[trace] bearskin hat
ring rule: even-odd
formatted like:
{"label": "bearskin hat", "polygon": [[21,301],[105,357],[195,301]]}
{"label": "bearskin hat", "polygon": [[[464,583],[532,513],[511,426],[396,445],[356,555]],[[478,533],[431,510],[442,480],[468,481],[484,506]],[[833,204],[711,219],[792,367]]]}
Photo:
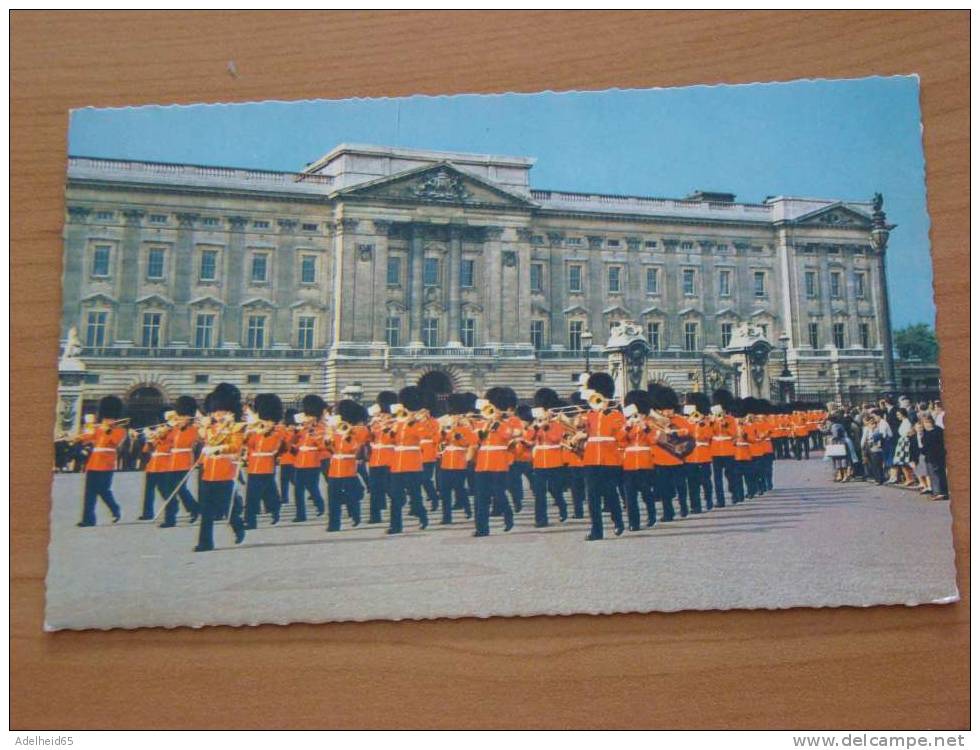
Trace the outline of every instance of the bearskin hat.
{"label": "bearskin hat", "polygon": [[98,410],[97,419],[101,421],[105,419],[113,420],[117,420],[121,418],[124,410],[124,406],[122,401],[119,397],[110,395],[102,398],[99,403]]}
{"label": "bearskin hat", "polygon": [[738,418],[746,417],[747,409],[745,399],[733,399],[733,400],[729,407],[725,407],[727,412],[732,416]]}
{"label": "bearskin hat", "polygon": [[367,414],[366,410],[362,405],[351,399],[345,399],[336,403],[334,407],[334,413],[339,415],[340,419],[351,425],[361,424],[367,421]]}
{"label": "bearskin hat", "polygon": [[508,408],[509,400],[508,395],[504,389],[500,387],[492,387],[485,392],[484,399],[490,402],[497,410],[503,410]]}
{"label": "bearskin hat", "polygon": [[533,400],[534,406],[547,409],[553,408],[559,399],[558,394],[552,388],[542,387],[535,392]]}
{"label": "bearskin hat", "polygon": [[422,408],[423,408],[434,414],[438,408],[438,396],[435,391],[427,388],[421,388],[419,389],[422,401]]}
{"label": "bearskin hat", "polygon": [[287,425],[291,425],[295,424],[295,418],[298,413],[297,409],[291,408],[285,410],[283,422]]}
{"label": "bearskin hat", "polygon": [[568,401],[568,405],[577,406],[585,406],[587,405],[580,392],[577,390],[572,392],[569,396]]}
{"label": "bearskin hat", "polygon": [[514,389],[508,386],[502,386],[500,389],[503,396],[504,402],[505,405],[501,407],[502,409],[513,410],[517,408],[519,401],[518,397]]}
{"label": "bearskin hat", "polygon": [[651,383],[648,387],[648,393],[650,397],[652,408],[659,410],[677,410],[679,406],[679,401],[676,393],[672,388],[656,383]]}
{"label": "bearskin hat", "polygon": [[398,402],[402,404],[408,411],[417,411],[422,408],[424,403],[422,391],[416,386],[405,386],[398,392]]}
{"label": "bearskin hat", "polygon": [[475,399],[475,395],[466,393],[453,393],[448,396],[447,403],[448,413],[454,415],[460,415],[468,413],[474,409]]}
{"label": "bearskin hat", "polygon": [[192,396],[186,395],[182,395],[177,398],[175,403],[174,408],[178,416],[187,417],[195,417],[197,410],[197,402]]}
{"label": "bearskin hat", "polygon": [[386,390],[378,393],[375,401],[381,408],[383,412],[390,412],[390,406],[398,401],[398,395],[394,391]]}
{"label": "bearskin hat", "polygon": [[271,393],[262,393],[255,396],[254,407],[258,417],[262,420],[276,422],[281,421],[283,414],[283,408],[281,400],[278,395]]}
{"label": "bearskin hat", "polygon": [[725,411],[729,411],[735,399],[732,393],[726,389],[720,388],[713,392],[711,400],[712,405],[717,405],[722,407]]}
{"label": "bearskin hat", "polygon": [[240,390],[235,386],[226,382],[222,382],[217,385],[210,395],[210,400],[209,404],[211,412],[222,411],[232,412],[236,417],[236,419],[240,418],[242,407]]}
{"label": "bearskin hat", "polygon": [[624,399],[624,405],[628,406],[634,405],[641,414],[648,414],[651,408],[651,400],[649,394],[643,390],[631,390],[626,395]]}
{"label": "bearskin hat", "polygon": [[516,416],[526,423],[533,421],[533,417],[530,405],[526,404],[521,404],[516,407]]}
{"label": "bearskin hat", "polygon": [[705,415],[709,414],[711,405],[707,395],[701,392],[692,391],[687,393],[685,396],[685,403],[695,407],[696,411],[702,415]]}
{"label": "bearskin hat", "polygon": [[326,409],[326,403],[319,395],[313,394],[309,394],[304,396],[301,403],[303,413],[308,416],[320,419]]}
{"label": "bearskin hat", "polygon": [[615,392],[615,384],[612,376],[605,372],[595,372],[589,376],[586,387],[597,392],[607,399],[612,399]]}

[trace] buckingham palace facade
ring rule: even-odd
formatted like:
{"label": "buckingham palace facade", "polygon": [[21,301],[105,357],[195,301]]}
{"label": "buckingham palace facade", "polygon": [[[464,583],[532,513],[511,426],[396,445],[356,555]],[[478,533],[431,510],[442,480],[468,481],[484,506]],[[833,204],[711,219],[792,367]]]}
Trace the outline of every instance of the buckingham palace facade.
{"label": "buckingham palace facade", "polygon": [[629,319],[641,324],[652,349],[648,377],[685,390],[700,387],[705,357],[723,350],[736,327],[749,322],[777,347],[770,365],[778,375],[784,358],[798,388],[873,389],[892,379],[883,252],[870,241],[874,211],[869,202],[770,196],[760,203],[739,203],[728,193],[697,191],[681,200],[532,189],[532,159],[342,144],[297,173],[73,157],[69,158],[64,239],[62,338],[75,328],[85,369],[85,400],[112,393],[167,402],[184,393],[201,396],[221,380],[237,384],[246,396],[274,390],[288,401],[314,391],[332,400],[353,388],[371,399],[378,390],[414,383],[424,377],[444,388],[480,391],[492,385],[510,384],[524,397],[545,384],[566,395],[585,366],[585,341],[594,336],[593,367],[613,323]]}

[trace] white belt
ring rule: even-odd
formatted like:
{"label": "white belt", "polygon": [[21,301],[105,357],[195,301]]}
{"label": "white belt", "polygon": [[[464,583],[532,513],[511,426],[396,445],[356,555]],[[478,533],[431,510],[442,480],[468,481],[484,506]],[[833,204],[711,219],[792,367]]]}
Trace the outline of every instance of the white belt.
{"label": "white belt", "polygon": [[479,451],[503,451],[508,450],[508,446],[493,445],[495,446],[480,446]]}
{"label": "white belt", "polygon": [[749,445],[749,443],[745,442],[735,442],[736,446],[743,447],[748,447]]}
{"label": "white belt", "polygon": [[301,446],[297,449],[300,451],[317,451],[321,450],[321,448],[314,446]]}
{"label": "white belt", "polygon": [[91,450],[94,452],[111,452],[115,453],[117,450],[116,448],[102,447],[96,447]]}
{"label": "white belt", "polygon": [[532,452],[536,452],[540,450],[549,450],[560,449],[563,447],[560,445],[535,445],[532,450]]}
{"label": "white belt", "polygon": [[417,446],[393,446],[395,451],[419,451],[421,447]]}
{"label": "white belt", "polygon": [[391,449],[395,447],[395,446],[391,444],[371,443],[370,446],[372,450]]}
{"label": "white belt", "polygon": [[277,452],[254,452],[250,453],[251,457],[264,457],[275,456]]}
{"label": "white belt", "polygon": [[468,449],[464,446],[446,446],[443,450],[444,452],[455,451],[464,451]]}
{"label": "white belt", "polygon": [[428,439],[420,439],[420,443],[423,444],[432,444],[434,440]]}
{"label": "white belt", "polygon": [[171,454],[168,452],[152,452],[150,457],[159,457],[168,456]]}
{"label": "white belt", "polygon": [[175,448],[170,451],[173,453],[191,453],[193,449],[189,448]]}
{"label": "white belt", "polygon": [[647,446],[628,446],[625,448],[625,452],[631,452],[648,451],[651,449]]}
{"label": "white belt", "polygon": [[714,436],[712,439],[715,441],[728,441],[732,440],[732,437],[728,436]]}
{"label": "white belt", "polygon": [[355,459],[357,458],[356,454],[333,454],[331,458],[334,459]]}
{"label": "white belt", "polygon": [[617,438],[610,436],[595,436],[591,437],[588,437],[587,442],[615,442]]}
{"label": "white belt", "polygon": [[711,444],[708,442],[695,442],[696,446],[705,447],[709,446]]}

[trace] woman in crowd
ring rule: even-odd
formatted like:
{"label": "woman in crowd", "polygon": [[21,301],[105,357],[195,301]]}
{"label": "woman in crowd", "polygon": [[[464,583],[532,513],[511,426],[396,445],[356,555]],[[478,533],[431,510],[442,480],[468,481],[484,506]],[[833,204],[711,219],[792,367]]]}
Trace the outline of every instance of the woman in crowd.
{"label": "woman in crowd", "polygon": [[835,413],[830,417],[828,433],[831,441],[828,446],[828,453],[838,453],[842,455],[832,455],[835,482],[843,482],[848,481],[852,478],[853,447],[850,443],[850,439],[845,428],[845,418],[843,414]]}
{"label": "woman in crowd", "polygon": [[943,428],[939,427],[931,414],[922,414],[920,420],[922,427],[922,433],[919,438],[921,450],[924,457],[929,478],[933,500],[946,500],[948,496],[947,481],[945,462],[946,454]]}
{"label": "woman in crowd", "polygon": [[914,486],[916,482],[913,472],[913,465],[911,461],[911,439],[913,432],[913,426],[906,408],[898,407],[897,414],[900,420],[897,431],[898,435],[893,460],[893,464],[896,470],[897,482],[905,486]]}

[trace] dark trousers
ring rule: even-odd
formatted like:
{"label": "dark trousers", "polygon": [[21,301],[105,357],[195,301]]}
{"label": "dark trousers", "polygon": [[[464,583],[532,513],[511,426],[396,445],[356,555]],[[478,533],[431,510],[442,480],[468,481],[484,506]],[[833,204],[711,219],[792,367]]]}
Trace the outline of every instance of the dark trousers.
{"label": "dark trousers", "polygon": [[687,492],[685,466],[681,465],[657,466],[654,471],[654,481],[655,495],[662,501],[663,515],[663,521],[671,521],[675,516],[672,498],[677,497],[680,509],[680,515],[685,518],[688,514]]}
{"label": "dark trousers", "polygon": [[735,461],[733,456],[715,456],[712,460],[713,477],[714,481],[715,503],[717,507],[725,507],[725,481],[727,483],[728,488],[733,500],[742,496],[736,494],[735,481]]}
{"label": "dark trousers", "polygon": [[761,465],[762,486],[764,491],[770,491],[774,488],[773,481],[774,453],[768,453],[760,457]]}
{"label": "dark trousers", "polygon": [[793,455],[796,460],[809,459],[810,449],[808,437],[804,436],[802,437],[796,437],[792,438],[792,443]]}
{"label": "dark trousers", "polygon": [[280,500],[281,504],[289,504],[290,487],[295,487],[295,468],[292,464],[280,465],[279,480]]}
{"label": "dark trousers", "polygon": [[164,473],[160,472],[145,472],[144,477],[144,488],[141,520],[148,520],[154,518],[155,495],[159,491],[165,500],[167,496]]}
{"label": "dark trousers", "polygon": [[512,496],[514,511],[519,512],[523,509],[524,491],[523,478],[526,476],[530,482],[531,472],[531,463],[524,461],[514,461],[509,468],[508,473],[508,490]]}
{"label": "dark trousers", "polygon": [[257,525],[257,517],[260,511],[260,506],[264,507],[265,511],[271,515],[273,523],[278,523],[279,519],[281,502],[276,486],[274,474],[249,474],[246,483],[245,510],[245,527],[253,530]]}
{"label": "dark trousers", "polygon": [[563,471],[566,485],[570,492],[572,498],[573,510],[573,516],[576,518],[583,518],[586,494],[586,484],[584,467],[570,466],[572,467],[565,467]]}
{"label": "dark trousers", "polygon": [[387,506],[387,498],[389,494],[390,476],[390,468],[386,466],[369,467],[368,480],[369,504],[369,522],[379,524],[382,520],[382,512]]}
{"label": "dark trousers", "polygon": [[735,460],[735,481],[738,492],[733,492],[733,503],[739,503],[744,501],[746,497],[753,498],[756,493],[756,481],[753,460]]}
{"label": "dark trousers", "polygon": [[361,503],[363,495],[363,487],[358,476],[341,478],[333,477],[327,479],[329,511],[327,531],[339,531],[341,527],[341,510],[345,506],[354,526],[359,526],[361,519]]}
{"label": "dark trousers", "polygon": [[868,451],[866,455],[866,460],[870,475],[877,484],[883,484],[885,480],[884,465],[884,455],[882,451]]}
{"label": "dark trousers", "polygon": [[642,469],[633,471],[623,471],[623,487],[626,504],[628,524],[631,530],[638,530],[640,526],[640,517],[638,497],[642,495],[647,512],[647,526],[653,526],[656,521],[656,512],[653,485],[653,469]]}
{"label": "dark trousers", "polygon": [[933,495],[934,494],[948,495],[948,488],[947,473],[945,464],[931,461],[927,459],[926,464],[927,473],[929,477]]}
{"label": "dark trousers", "polygon": [[475,535],[484,537],[490,533],[489,521],[492,505],[496,512],[503,516],[506,530],[513,526],[513,512],[507,494],[508,478],[509,474],[506,470],[498,472],[476,472],[474,477],[475,483]]}
{"label": "dark trousers", "polygon": [[161,474],[161,481],[164,487],[164,492],[167,497],[171,497],[176,489],[176,495],[170,499],[164,510],[164,527],[173,527],[176,523],[179,504],[183,504],[185,511],[191,515],[192,524],[199,511],[199,507],[189,488],[189,481],[183,481],[189,472],[180,470]]}
{"label": "dark trousers", "polygon": [[437,490],[434,481],[434,473],[436,462],[423,463],[423,467],[421,477],[421,486],[424,491],[426,499],[428,500],[433,511],[438,508],[439,499]]}
{"label": "dark trousers", "polygon": [[530,474],[530,482],[535,504],[535,526],[543,527],[548,525],[547,495],[549,491],[558,509],[561,520],[565,520],[567,516],[567,505],[564,498],[563,475],[564,468],[560,467],[543,469],[534,469]]}
{"label": "dark trousers", "polygon": [[452,509],[457,508],[463,509],[467,518],[472,516],[470,501],[466,486],[467,476],[467,469],[443,469],[441,467],[436,469],[436,483],[442,507],[442,524],[452,524]]}
{"label": "dark trousers", "polygon": [[403,529],[403,508],[407,498],[410,503],[411,512],[419,518],[421,528],[426,528],[428,524],[428,516],[422,498],[422,492],[423,472],[391,472],[390,477],[390,495],[391,499],[390,520],[388,534],[401,533]]}
{"label": "dark trousers", "polygon": [[200,502],[200,522],[198,544],[195,551],[209,551],[214,549],[213,530],[215,520],[225,517],[229,518],[229,523],[237,533],[244,533],[244,523],[242,519],[242,507],[238,497],[234,492],[235,486],[234,480],[220,481],[205,481],[201,480],[199,494]]}
{"label": "dark trousers", "polygon": [[120,517],[120,508],[113,495],[111,487],[114,471],[87,471],[85,477],[83,501],[83,510],[81,524],[85,526],[94,526],[96,522],[95,510],[97,498],[101,498],[109,509],[115,521]]}
{"label": "dark trousers", "polygon": [[[711,510],[713,506],[712,475],[712,464],[707,462],[685,464],[685,472],[691,510],[695,513],[700,513],[704,510]],[[702,495],[704,501],[702,505]]]}
{"label": "dark trousers", "polygon": [[305,497],[308,491],[319,516],[324,513],[324,501],[320,491],[320,480],[321,470],[317,467],[310,468],[295,468],[295,481],[296,513],[294,521],[307,521]]}
{"label": "dark trousers", "polygon": [[586,466],[585,471],[588,504],[591,526],[590,534],[587,538],[591,540],[598,540],[603,538],[603,519],[602,514],[604,508],[609,512],[614,524],[617,533],[621,533],[623,529],[623,516],[618,488],[621,482],[621,468],[616,466]]}

